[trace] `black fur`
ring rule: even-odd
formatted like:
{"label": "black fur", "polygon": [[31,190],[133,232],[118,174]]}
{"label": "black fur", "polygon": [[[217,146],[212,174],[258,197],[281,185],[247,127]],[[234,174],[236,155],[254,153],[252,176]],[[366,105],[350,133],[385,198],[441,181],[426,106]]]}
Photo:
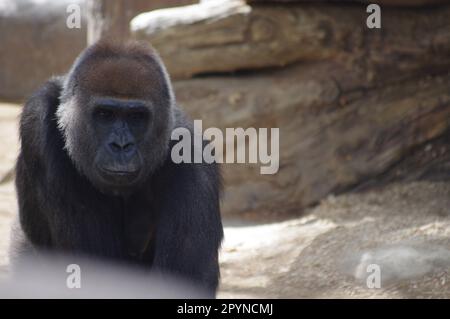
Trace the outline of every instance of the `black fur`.
{"label": "black fur", "polygon": [[[217,164],[174,164],[170,157],[170,141],[162,141],[169,144],[164,161],[151,171],[145,181],[125,196],[103,192],[93,185],[89,177],[82,173],[67,150],[65,137],[59,126],[57,112],[67,78],[61,77],[50,80],[31,97],[24,107],[20,123],[21,150],[17,162],[16,185],[18,194],[20,227],[26,238],[26,244],[34,249],[92,256],[139,264],[149,269],[182,276],[199,284],[215,295],[219,278],[218,251],[223,235],[219,206],[220,174]],[[187,127],[192,131],[191,123],[177,106],[171,108],[174,127]],[[145,159],[151,167],[153,163],[151,157]]]}

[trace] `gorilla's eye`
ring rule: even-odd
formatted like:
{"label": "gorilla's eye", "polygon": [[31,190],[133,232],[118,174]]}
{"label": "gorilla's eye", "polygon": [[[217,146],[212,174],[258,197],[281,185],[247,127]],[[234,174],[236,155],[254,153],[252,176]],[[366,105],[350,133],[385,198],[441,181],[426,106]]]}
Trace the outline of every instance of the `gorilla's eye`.
{"label": "gorilla's eye", "polygon": [[95,116],[100,119],[105,120],[110,120],[114,118],[114,112],[110,110],[103,108],[98,108],[95,112]]}
{"label": "gorilla's eye", "polygon": [[128,118],[133,121],[139,121],[146,120],[148,116],[148,112],[142,110],[138,110],[129,113]]}

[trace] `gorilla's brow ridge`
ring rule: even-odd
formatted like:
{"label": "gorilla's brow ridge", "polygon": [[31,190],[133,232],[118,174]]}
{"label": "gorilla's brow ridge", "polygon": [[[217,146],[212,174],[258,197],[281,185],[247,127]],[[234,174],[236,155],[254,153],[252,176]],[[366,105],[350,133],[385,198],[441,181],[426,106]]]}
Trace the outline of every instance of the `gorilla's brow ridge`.
{"label": "gorilla's brow ridge", "polygon": [[141,101],[143,100],[125,99],[116,98],[110,97],[94,97],[93,100],[93,104],[108,108],[114,108],[120,105],[120,106],[124,107],[140,109],[141,108],[147,108],[148,104],[149,103],[145,103]]}

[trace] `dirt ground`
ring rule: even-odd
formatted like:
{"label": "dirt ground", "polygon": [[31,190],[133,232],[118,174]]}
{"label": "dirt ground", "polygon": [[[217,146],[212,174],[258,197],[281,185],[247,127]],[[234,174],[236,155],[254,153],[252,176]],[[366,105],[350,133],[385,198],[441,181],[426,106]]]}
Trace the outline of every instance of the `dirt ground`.
{"label": "dirt ground", "polygon": [[[225,239],[221,253],[221,265],[222,279],[218,298],[450,298],[450,181],[405,181],[391,183],[383,187],[362,192],[336,196],[330,196],[315,207],[303,212],[300,217],[268,222],[257,218],[247,219],[225,218]],[[10,222],[17,209],[11,172],[18,149],[17,132],[17,120],[20,110],[16,105],[0,104],[0,274],[9,271],[7,254]],[[375,264],[381,277],[380,287],[369,288],[367,284],[371,276]]]}
{"label": "dirt ground", "polygon": [[[435,297],[450,298],[450,213],[450,183],[440,183],[418,182],[393,185],[383,190],[328,198],[300,218],[264,225],[258,224],[236,227],[226,226],[226,238],[222,255],[222,280],[221,297],[331,298],[402,298]],[[367,268],[371,264],[379,264],[381,275],[381,289],[369,289],[366,284]]]}

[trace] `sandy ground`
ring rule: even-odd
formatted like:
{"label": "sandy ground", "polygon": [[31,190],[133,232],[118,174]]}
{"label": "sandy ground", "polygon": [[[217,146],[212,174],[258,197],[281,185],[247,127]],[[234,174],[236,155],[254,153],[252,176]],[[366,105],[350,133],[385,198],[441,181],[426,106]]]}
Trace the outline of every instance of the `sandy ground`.
{"label": "sandy ground", "polygon": [[16,105],[6,104],[0,104],[0,271],[6,268],[7,260],[7,252],[9,240],[9,234],[11,217],[16,213],[17,209],[12,178],[12,171],[17,154],[18,148],[18,129],[17,122],[20,110]]}
{"label": "sandy ground", "polygon": [[[337,196],[331,196],[299,217],[273,222],[264,222],[260,220],[225,219],[225,239],[221,253],[221,264],[222,278],[219,298],[392,298],[450,298],[450,183],[443,181],[393,183],[376,190]],[[17,119],[20,109],[13,105],[0,104],[0,274],[8,271],[7,251],[11,218],[16,212],[16,204],[11,172],[18,149],[17,136]],[[374,277],[380,273],[380,287]],[[369,288],[368,283],[375,283],[375,287]]]}
{"label": "sandy ground", "polygon": [[[437,297],[450,298],[450,184],[420,182],[388,186],[385,190],[329,198],[300,218],[271,224],[236,227],[226,227],[226,238],[222,255],[222,280],[221,297],[334,298],[396,298]],[[368,268],[370,264],[380,265],[381,287],[372,289],[367,288]]]}

